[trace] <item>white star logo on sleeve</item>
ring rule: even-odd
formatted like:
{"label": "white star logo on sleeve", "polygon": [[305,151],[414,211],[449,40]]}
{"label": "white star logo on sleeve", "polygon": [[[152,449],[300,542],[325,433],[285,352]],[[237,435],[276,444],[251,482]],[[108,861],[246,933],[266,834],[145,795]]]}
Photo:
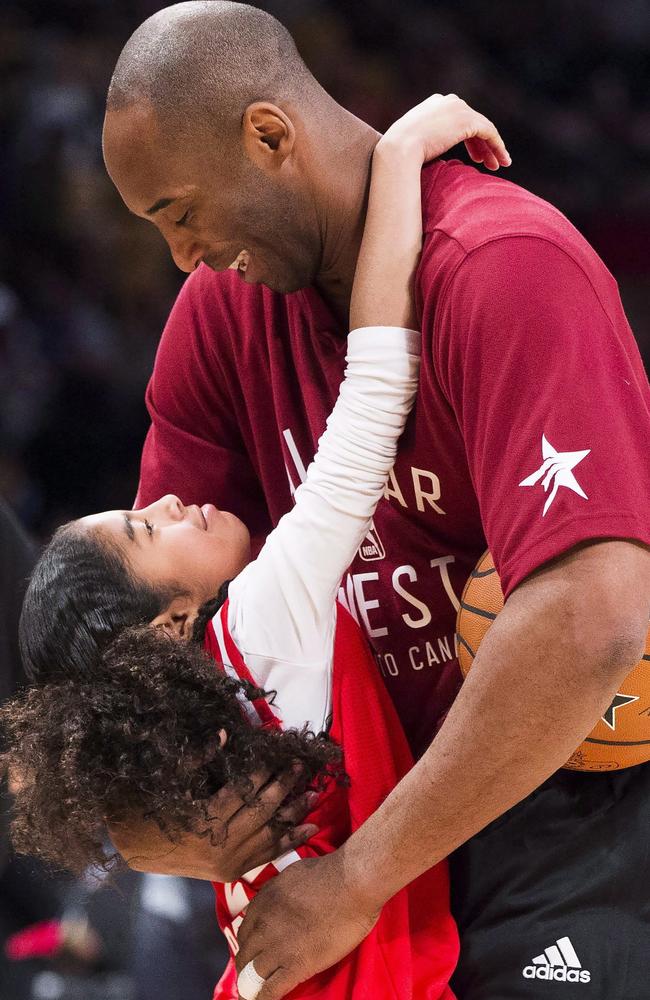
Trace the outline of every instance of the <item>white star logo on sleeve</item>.
{"label": "white star logo on sleeve", "polygon": [[590,453],[591,449],[572,452],[559,453],[542,434],[542,450],[543,462],[539,469],[520,482],[518,486],[535,486],[544,476],[542,484],[544,491],[547,492],[552,481],[552,490],[545,503],[542,516],[546,514],[556,496],[560,486],[566,487],[585,499],[589,499],[577,481],[572,470]]}

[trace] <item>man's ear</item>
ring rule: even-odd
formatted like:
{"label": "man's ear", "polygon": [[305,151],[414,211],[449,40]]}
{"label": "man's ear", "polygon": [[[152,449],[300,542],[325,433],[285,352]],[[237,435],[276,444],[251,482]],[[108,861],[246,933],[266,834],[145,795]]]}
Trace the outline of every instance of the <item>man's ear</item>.
{"label": "man's ear", "polygon": [[279,170],[294,148],[295,140],[295,128],[291,120],[282,109],[269,102],[255,102],[246,108],[242,121],[242,136],[244,148],[250,160],[261,169],[269,171]]}
{"label": "man's ear", "polygon": [[168,607],[150,622],[153,627],[164,629],[172,638],[186,639],[191,637],[193,624],[198,614],[198,606],[194,603],[189,595],[179,595],[172,600]]}

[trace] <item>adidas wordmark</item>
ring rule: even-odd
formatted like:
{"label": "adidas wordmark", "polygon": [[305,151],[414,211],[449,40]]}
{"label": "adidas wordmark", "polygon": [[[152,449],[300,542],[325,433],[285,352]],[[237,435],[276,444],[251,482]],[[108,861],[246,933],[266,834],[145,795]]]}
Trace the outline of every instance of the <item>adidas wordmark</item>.
{"label": "adidas wordmark", "polygon": [[569,937],[563,937],[554,944],[545,949],[544,953],[534,958],[531,964],[526,966],[523,970],[523,976],[527,979],[536,979],[560,982],[587,983],[591,982],[591,973],[587,970],[583,969]]}

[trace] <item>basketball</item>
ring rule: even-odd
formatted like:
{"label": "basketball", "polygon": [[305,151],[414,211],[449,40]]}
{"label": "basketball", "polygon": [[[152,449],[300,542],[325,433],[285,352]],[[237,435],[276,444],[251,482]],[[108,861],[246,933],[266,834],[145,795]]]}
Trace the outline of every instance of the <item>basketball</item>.
{"label": "basketball", "polygon": [[[609,708],[597,722],[589,735],[567,761],[565,768],[592,772],[617,770],[650,761],[650,630],[643,657],[621,684]],[[468,674],[482,640],[504,605],[500,581],[490,553],[486,552],[481,558],[464,588],[457,620],[457,641],[460,667],[464,678]]]}

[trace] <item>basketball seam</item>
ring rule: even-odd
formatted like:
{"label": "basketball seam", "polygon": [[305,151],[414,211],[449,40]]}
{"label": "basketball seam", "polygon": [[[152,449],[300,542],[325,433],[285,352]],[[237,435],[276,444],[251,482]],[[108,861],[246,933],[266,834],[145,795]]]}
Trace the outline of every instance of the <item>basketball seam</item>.
{"label": "basketball seam", "polygon": [[478,615],[489,619],[490,620],[495,620],[498,614],[491,612],[487,611],[483,609],[478,608],[463,601],[461,601],[461,609],[474,613]]}
{"label": "basketball seam", "polygon": [[467,641],[463,637],[460,633],[456,633],[457,641],[461,643],[469,653],[473,659],[475,657],[475,653]]}
{"label": "basketball seam", "polygon": [[646,745],[650,744],[650,740],[628,741],[619,741],[598,739],[591,737],[586,737],[584,742],[592,743],[609,746],[631,746]]}

